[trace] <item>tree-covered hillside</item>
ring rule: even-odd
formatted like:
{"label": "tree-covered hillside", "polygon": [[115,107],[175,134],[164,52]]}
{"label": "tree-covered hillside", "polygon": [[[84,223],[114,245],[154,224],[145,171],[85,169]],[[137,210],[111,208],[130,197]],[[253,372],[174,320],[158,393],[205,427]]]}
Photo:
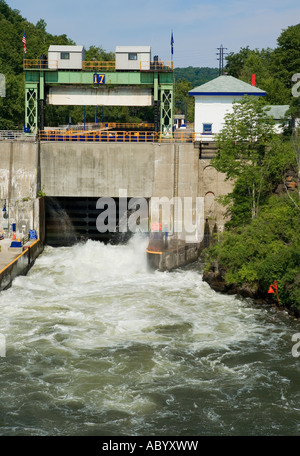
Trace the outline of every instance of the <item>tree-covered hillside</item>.
{"label": "tree-covered hillside", "polygon": [[[0,129],[23,129],[24,121],[24,85],[23,58],[32,59],[39,58],[43,53],[47,55],[48,49],[51,44],[75,44],[73,40],[69,38],[64,34],[60,35],[53,35],[48,33],[46,29],[47,25],[44,19],[40,19],[35,25],[31,23],[25,18],[23,18],[18,10],[10,8],[4,0],[0,0],[0,73],[4,74],[6,81],[6,98],[0,98]],[[46,106],[45,121],[50,125],[57,125],[60,123],[67,123],[71,115],[73,122],[83,121],[83,110],[79,107],[58,107]],[[114,59],[114,53],[105,51],[100,47],[91,46],[86,52],[86,59],[91,60],[94,58],[98,60],[110,60]],[[94,109],[87,108],[87,120],[93,121],[94,117]],[[24,32],[26,36],[26,44],[27,52],[25,55],[22,40]]]}
{"label": "tree-covered hillside", "polygon": [[[0,73],[4,74],[6,81],[6,98],[0,98],[0,129],[22,129],[24,122],[24,87],[23,58],[37,58],[42,54],[46,53],[50,44],[73,44],[73,41],[67,38],[66,35],[55,36],[46,32],[46,25],[45,21],[41,20],[35,25],[23,18],[18,10],[14,10],[9,7],[4,0],[0,0]],[[26,56],[24,53],[22,40],[25,31],[27,44],[27,51]]]}
{"label": "tree-covered hillside", "polygon": [[191,83],[192,88],[196,87],[205,83],[215,78],[219,75],[219,71],[217,68],[201,67],[192,67],[190,66],[185,68],[174,68],[175,82],[179,80],[185,80]]}

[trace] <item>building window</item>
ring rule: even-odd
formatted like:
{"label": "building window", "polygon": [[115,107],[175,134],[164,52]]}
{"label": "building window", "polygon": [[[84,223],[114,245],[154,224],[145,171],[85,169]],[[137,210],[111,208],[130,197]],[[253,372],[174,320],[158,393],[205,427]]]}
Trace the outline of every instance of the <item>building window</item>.
{"label": "building window", "polygon": [[68,52],[61,52],[60,58],[62,59],[60,60],[69,60],[70,58],[70,53]]}
{"label": "building window", "polygon": [[207,123],[203,124],[203,134],[212,134],[212,124],[205,124]]}
{"label": "building window", "polygon": [[137,53],[129,53],[128,56],[128,60],[137,60]]}

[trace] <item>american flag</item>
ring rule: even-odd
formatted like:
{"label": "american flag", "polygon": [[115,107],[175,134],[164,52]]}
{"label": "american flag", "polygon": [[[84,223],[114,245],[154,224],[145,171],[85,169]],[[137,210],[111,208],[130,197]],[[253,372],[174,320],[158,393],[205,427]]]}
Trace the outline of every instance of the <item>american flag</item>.
{"label": "american flag", "polygon": [[26,46],[26,40],[25,31],[23,37],[22,42],[24,45],[24,53],[28,52],[27,51]]}

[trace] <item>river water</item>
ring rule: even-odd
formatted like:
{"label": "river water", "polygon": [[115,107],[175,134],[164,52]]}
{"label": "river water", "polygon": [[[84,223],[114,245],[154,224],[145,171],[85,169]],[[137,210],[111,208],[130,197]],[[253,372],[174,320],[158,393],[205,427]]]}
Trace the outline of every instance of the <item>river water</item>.
{"label": "river water", "polygon": [[66,435],[133,436],[272,435],[300,435],[300,358],[292,355],[293,335],[300,332],[299,323],[284,312],[256,305],[250,301],[216,293],[203,281],[199,263],[171,272],[148,271],[145,254],[146,239],[135,237],[126,245],[107,245],[90,240],[72,247],[46,248],[26,277],[18,277],[11,288],[0,294],[1,321],[0,332],[6,343],[6,356],[0,358],[1,385],[0,392],[0,435],[62,436]]}

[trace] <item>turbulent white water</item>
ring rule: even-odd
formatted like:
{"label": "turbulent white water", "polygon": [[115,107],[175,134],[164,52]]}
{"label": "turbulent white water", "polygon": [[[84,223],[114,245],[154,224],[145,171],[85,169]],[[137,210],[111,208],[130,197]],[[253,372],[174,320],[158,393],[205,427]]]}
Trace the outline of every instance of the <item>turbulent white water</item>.
{"label": "turbulent white water", "polygon": [[26,277],[18,277],[10,289],[0,294],[1,321],[0,330],[6,341],[6,357],[0,358],[1,385],[0,394],[0,435],[262,435],[298,435],[300,430],[299,381],[300,359],[292,356],[292,335],[300,331],[298,322],[285,314],[212,291],[203,281],[198,264],[171,272],[148,271],[145,254],[146,240],[135,236],[127,245],[112,246],[91,241],[68,248],[46,248]]}

